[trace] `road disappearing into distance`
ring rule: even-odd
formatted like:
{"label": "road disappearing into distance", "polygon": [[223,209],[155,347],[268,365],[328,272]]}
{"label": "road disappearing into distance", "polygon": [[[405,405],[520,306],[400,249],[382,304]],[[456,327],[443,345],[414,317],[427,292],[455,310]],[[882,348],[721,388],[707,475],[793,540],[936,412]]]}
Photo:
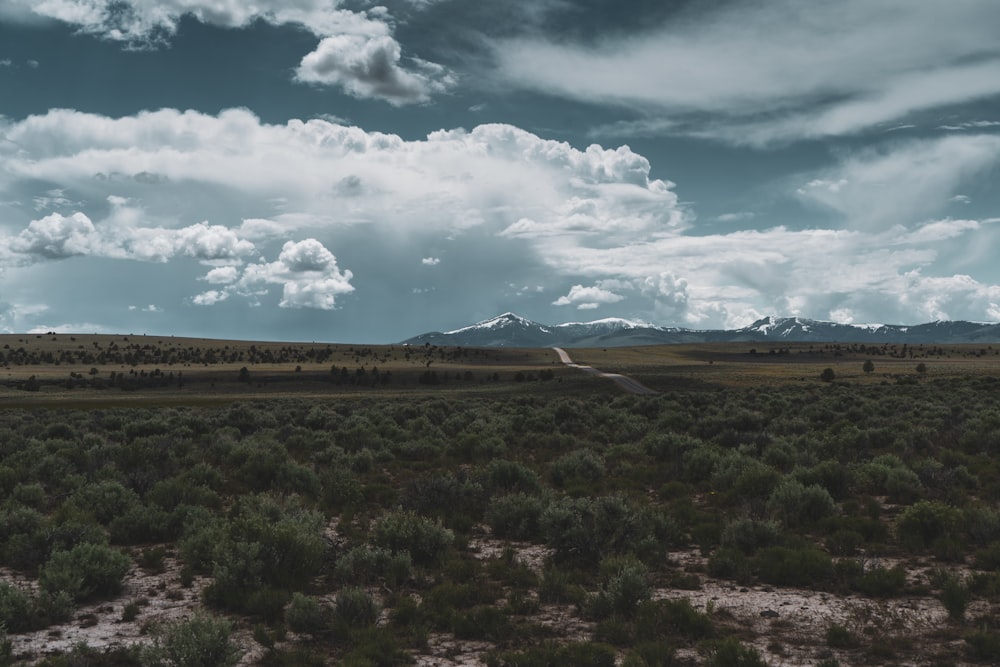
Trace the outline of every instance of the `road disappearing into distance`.
{"label": "road disappearing into distance", "polygon": [[558,355],[561,362],[569,367],[576,368],[597,377],[610,379],[627,392],[639,395],[655,395],[659,393],[643,385],[637,381],[631,378],[620,374],[603,372],[590,366],[582,365],[575,363],[565,350],[561,348],[555,347],[553,349]]}

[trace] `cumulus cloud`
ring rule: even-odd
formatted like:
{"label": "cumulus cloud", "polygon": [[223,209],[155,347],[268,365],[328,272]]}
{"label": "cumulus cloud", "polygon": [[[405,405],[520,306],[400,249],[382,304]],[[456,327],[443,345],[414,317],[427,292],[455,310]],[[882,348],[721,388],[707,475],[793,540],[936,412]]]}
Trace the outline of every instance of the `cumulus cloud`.
{"label": "cumulus cloud", "polygon": [[176,32],[181,18],[187,16],[206,24],[229,28],[243,28],[259,20],[275,25],[298,24],[322,39],[319,46],[303,58],[296,74],[297,80],[308,83],[339,86],[355,97],[383,99],[395,105],[426,101],[433,94],[444,91],[454,83],[452,75],[442,66],[413,57],[403,59],[401,46],[392,35],[391,20],[384,8],[376,7],[363,12],[344,9],[342,0],[256,0],[252,2],[235,2],[229,0],[64,0],[6,0],[16,3],[7,15],[32,15],[59,20],[77,27],[80,32],[127,44],[130,48],[154,48],[168,44]]}
{"label": "cumulus cloud", "polygon": [[165,262],[179,254],[210,263],[243,262],[242,258],[254,252],[255,247],[252,242],[239,238],[235,232],[223,226],[199,223],[178,229],[108,226],[99,229],[89,217],[80,211],[67,216],[57,213],[30,222],[27,228],[8,240],[8,246],[20,263],[27,264],[44,260],[63,259],[75,256],[90,256],[160,262]]}
{"label": "cumulus cloud", "polygon": [[[661,322],[703,326],[739,326],[765,312],[822,317],[835,312],[866,320],[913,322],[915,312],[983,320],[998,302],[989,281],[1000,231],[986,219],[946,220],[935,214],[960,188],[971,193],[1000,153],[996,136],[961,133],[920,142],[892,142],[877,151],[843,155],[833,168],[796,177],[788,192],[839,217],[833,229],[776,227],[706,234],[667,182],[653,177],[649,160],[628,148],[576,147],[503,124],[437,132],[417,141],[315,119],[268,125],[244,109],[212,115],[165,110],[118,118],[55,110],[19,121],[3,121],[7,142],[0,143],[0,199],[27,202],[25,223],[0,240],[0,266],[15,267],[82,255],[170,263],[180,277],[197,261],[204,291],[188,301],[206,307],[226,300],[262,303],[268,291],[286,308],[338,309],[355,289],[363,298],[368,284],[410,292],[421,269],[439,257],[412,257],[412,248],[448,248],[448,260],[434,271],[465,271],[512,298],[548,302],[579,308],[642,309]],[[95,208],[40,216],[29,202],[55,184]],[[436,287],[447,298],[479,303],[484,282],[454,280]],[[370,255],[399,264],[383,271],[377,261],[361,262]],[[140,172],[163,176],[154,184],[134,179]],[[214,206],[219,213],[203,214],[200,209]],[[207,219],[225,224],[180,222]]]}
{"label": "cumulus cloud", "polygon": [[[990,1],[915,4],[904,0],[855,0],[819,5],[780,0],[766,3],[697,3],[665,25],[597,43],[547,39],[543,36],[502,40],[495,44],[500,74],[510,83],[589,102],[596,100],[637,108],[647,116],[630,128],[640,134],[662,129],[738,143],[764,145],[802,138],[849,134],[906,117],[911,113],[1000,95],[1000,65],[992,28],[1000,19],[1000,7]],[[608,129],[621,132],[629,128],[620,126]]]}
{"label": "cumulus cloud", "polygon": [[436,266],[440,264],[441,260],[435,257],[428,257],[421,260],[422,265],[427,266]]}
{"label": "cumulus cloud", "polygon": [[452,75],[440,65],[414,58],[410,59],[410,70],[403,65],[401,45],[391,36],[338,35],[324,38],[316,49],[304,57],[296,72],[296,80],[306,83],[341,86],[349,95],[361,98],[380,98],[396,106],[410,103],[425,102],[434,94],[447,90],[454,82]]}
{"label": "cumulus cloud", "polygon": [[[220,199],[238,194],[233,207],[255,202],[266,215],[246,220],[247,231],[267,235],[276,229],[322,224],[371,222],[456,229],[495,224],[514,237],[569,233],[600,235],[682,227],[688,219],[669,182],[651,177],[649,160],[625,147],[609,149],[594,145],[582,150],[506,125],[485,125],[469,130],[436,131],[421,141],[405,141],[399,137],[314,119],[278,125],[265,124],[248,111],[235,109],[213,116],[190,111],[160,110],[117,119],[59,109],[11,124],[5,131],[10,143],[0,144],[0,185],[46,179],[88,190],[107,188],[109,194],[126,191],[141,197],[147,209],[178,210],[191,183],[214,189]],[[130,180],[95,180],[95,174],[134,174],[144,172],[160,173],[165,179],[153,189]],[[531,231],[511,227],[521,218],[533,219]],[[342,183],[358,184],[346,195]]]}
{"label": "cumulus cloud", "polygon": [[10,241],[9,247],[15,252],[24,255],[52,259],[60,259],[76,255],[105,254],[107,250],[93,223],[85,214],[77,212],[68,217],[55,213],[38,220],[32,221],[28,227]]}
{"label": "cumulus cloud", "polygon": [[237,268],[233,266],[226,266],[213,269],[206,274],[204,280],[212,284],[230,284],[236,281],[239,276],[239,272]]}
{"label": "cumulus cloud", "polygon": [[579,310],[595,309],[604,304],[612,304],[622,301],[625,297],[606,289],[596,286],[585,287],[579,284],[573,286],[568,294],[557,299],[553,304],[558,306],[575,305]]}
{"label": "cumulus cloud", "polygon": [[283,293],[279,306],[286,308],[314,308],[331,311],[335,306],[337,296],[351,293],[355,289],[350,282],[353,276],[352,271],[339,269],[334,255],[316,239],[307,239],[300,242],[286,242],[276,262],[249,264],[237,284],[238,288],[253,290],[256,286],[272,284],[282,285]]}

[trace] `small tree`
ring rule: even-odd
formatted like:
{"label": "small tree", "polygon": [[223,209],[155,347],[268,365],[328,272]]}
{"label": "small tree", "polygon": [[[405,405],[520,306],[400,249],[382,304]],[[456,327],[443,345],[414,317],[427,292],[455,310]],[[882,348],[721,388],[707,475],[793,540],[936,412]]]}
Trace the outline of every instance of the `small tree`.
{"label": "small tree", "polygon": [[916,367],[916,371],[917,373],[922,375],[926,373],[927,371],[927,367],[925,363],[921,362]]}
{"label": "small tree", "polygon": [[832,382],[835,378],[835,371],[831,368],[826,368],[821,372],[820,379],[825,382]]}
{"label": "small tree", "polygon": [[867,374],[871,374],[875,369],[874,363],[869,359],[864,362],[863,367],[863,371]]}

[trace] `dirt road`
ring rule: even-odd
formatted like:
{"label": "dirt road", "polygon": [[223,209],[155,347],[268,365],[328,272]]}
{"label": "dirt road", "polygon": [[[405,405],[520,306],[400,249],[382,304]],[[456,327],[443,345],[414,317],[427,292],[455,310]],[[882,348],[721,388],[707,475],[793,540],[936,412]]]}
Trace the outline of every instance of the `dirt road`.
{"label": "dirt road", "polygon": [[561,362],[569,367],[576,368],[594,376],[604,378],[610,379],[627,392],[639,395],[655,395],[659,392],[657,392],[643,385],[637,381],[629,377],[619,374],[603,372],[590,366],[576,364],[564,349],[560,348],[551,348],[556,352],[559,357]]}

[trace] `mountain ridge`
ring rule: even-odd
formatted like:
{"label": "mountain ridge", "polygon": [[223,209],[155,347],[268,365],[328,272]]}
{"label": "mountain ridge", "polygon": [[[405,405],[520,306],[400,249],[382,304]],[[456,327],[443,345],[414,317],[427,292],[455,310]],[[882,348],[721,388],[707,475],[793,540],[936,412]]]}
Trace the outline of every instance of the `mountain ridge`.
{"label": "mountain ridge", "polygon": [[937,321],[914,325],[870,324],[844,324],[798,317],[765,317],[745,327],[727,330],[693,329],[661,326],[619,318],[606,318],[589,322],[570,322],[554,325],[540,324],[510,311],[471,325],[444,332],[429,332],[404,340],[402,344],[417,345],[428,344],[475,347],[617,347],[641,345],[726,342],[802,342],[927,344],[1000,343],[1000,323],[957,321]]}

